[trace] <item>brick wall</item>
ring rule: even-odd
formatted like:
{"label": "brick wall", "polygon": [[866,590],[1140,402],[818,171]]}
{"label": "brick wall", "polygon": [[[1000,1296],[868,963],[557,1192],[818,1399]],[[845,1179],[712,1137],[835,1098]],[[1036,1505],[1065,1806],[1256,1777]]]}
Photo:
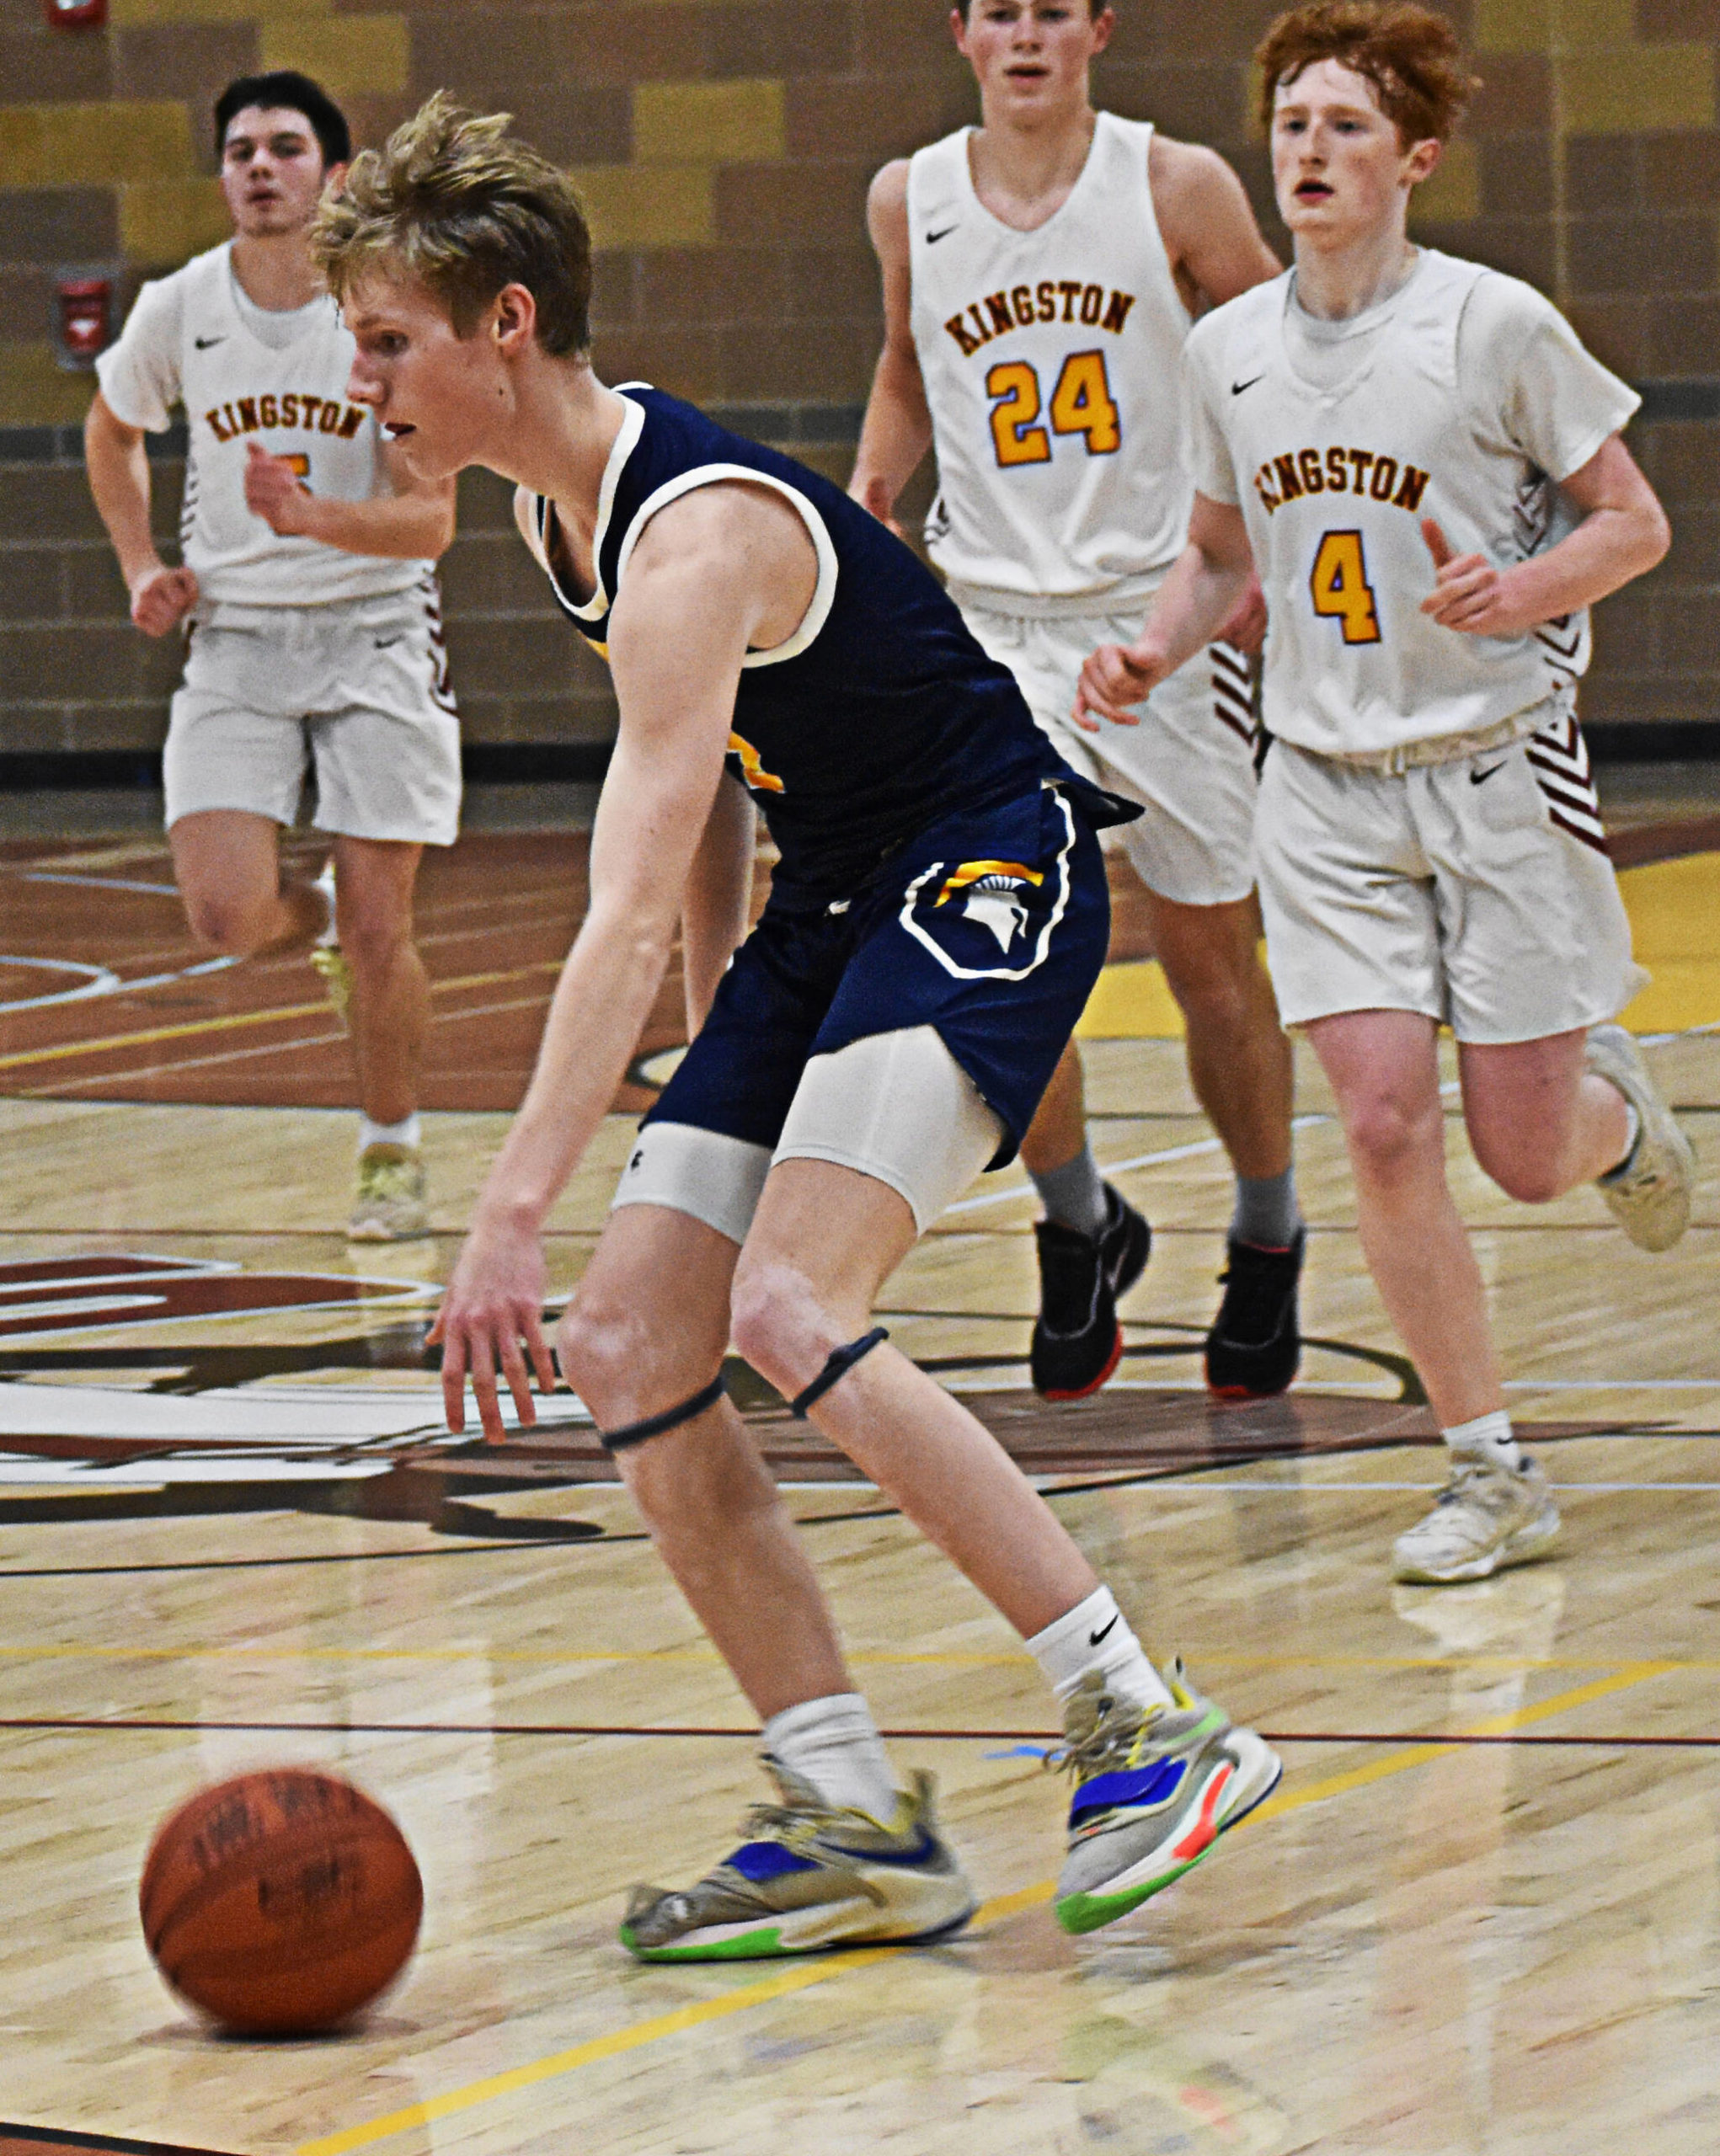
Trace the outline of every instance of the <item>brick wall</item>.
{"label": "brick wall", "polygon": [[[32,0],[0,1],[0,752],[147,750],[158,743],[177,654],[132,635],[76,457],[89,377],[58,368],[49,339],[56,270],[111,264],[126,291],[224,232],[206,115],[228,77],[259,65],[302,66],[342,97],[361,139],[375,139],[435,86],[516,112],[526,133],[579,173],[597,233],[596,360],[611,380],[646,376],[839,475],[845,472],[879,335],[875,280],[861,216],[866,181],[877,163],[974,116],[974,94],[936,0],[414,0],[383,11],[361,0],[112,0],[104,32],[50,31]],[[1720,717],[1720,661],[1704,629],[1720,597],[1720,131],[1716,128],[1716,0],[1475,0],[1460,13],[1488,87],[1419,212],[1421,237],[1531,278],[1560,299],[1594,349],[1648,395],[1633,441],[1674,514],[1678,542],[1666,566],[1603,610],[1586,707],[1592,723],[1697,727]],[[445,577],[455,674],[471,739],[487,744],[600,741],[610,723],[602,675],[553,612],[510,529],[500,485],[471,474]],[[1273,232],[1263,154],[1247,129],[1248,51],[1273,9],[1258,0],[1213,0],[1196,9],[1127,0],[1099,81],[1104,101],[1227,152]],[[163,528],[170,527],[180,477],[171,440],[155,467]]]}

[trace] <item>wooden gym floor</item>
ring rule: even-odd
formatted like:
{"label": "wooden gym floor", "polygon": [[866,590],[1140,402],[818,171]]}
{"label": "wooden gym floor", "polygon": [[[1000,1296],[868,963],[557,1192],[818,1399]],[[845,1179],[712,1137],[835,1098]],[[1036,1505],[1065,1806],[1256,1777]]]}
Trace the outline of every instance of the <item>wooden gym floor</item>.
{"label": "wooden gym floor", "polygon": [[[932,1767],[986,1905],[970,1935],[939,1950],[707,1970],[637,1967],[612,1940],[628,1883],[684,1880],[722,1853],[759,1783],[743,1705],[677,1598],[567,1395],[535,1438],[489,1454],[446,1440],[421,1331],[521,1079],[582,894],[577,833],[483,835],[429,864],[421,922],[437,989],[428,1132],[437,1236],[361,1254],[342,1241],[352,1145],[341,1045],[303,964],[200,967],[155,838],[10,838],[1,849],[0,1559],[0,2150],[163,2145],[244,2155],[596,2151],[1055,2155],[1081,2150],[1582,2156],[1720,2148],[1719,1598],[1708,1574],[1719,1529],[1720,820],[1679,781],[1615,806],[1627,895],[1656,984],[1632,1015],[1703,1160],[1696,1225],[1668,1257],[1632,1251],[1589,1191],[1534,1213],[1491,1191],[1451,1126],[1453,1172],[1487,1270],[1518,1412],[1558,1486],[1568,1533],[1558,1561],[1446,1592],[1392,1588],[1385,1552],[1442,1479],[1434,1434],[1361,1269],[1340,1139],[1305,1058],[1297,1158],[1311,1233],[1302,1381],[1285,1403],[1215,1412],[1198,1388],[1198,1351],[1221,1262],[1226,1173],[1189,1093],[1157,975],[1128,909],[1086,1027],[1098,1150],[1156,1228],[1118,1382],[1094,1402],[1048,1411],[1025,1390],[1034,1214],[1017,1170],[980,1185],[915,1251],[886,1291],[896,1338],[965,1393],[1044,1486],[1161,1655],[1178,1651],[1236,1714],[1275,1734],[1289,1768],[1282,1793],[1200,1869],[1124,1926],[1075,1943],[1049,1917],[1063,1787],[1041,1764],[1055,1729],[1038,1677],[1002,1622],[839,1460],[737,1374],[900,1762]],[[152,1825],[199,1783],[276,1759],[333,1764],[398,1813],[426,1874],[427,1924],[409,1977],[361,2031],[334,2042],[244,2045],[203,2033],[160,1988],[136,1926],[135,1881]],[[644,1084],[631,1086],[551,1224],[552,1278],[567,1292],[601,1223]],[[641,1082],[678,1036],[670,992],[642,1046]]]}

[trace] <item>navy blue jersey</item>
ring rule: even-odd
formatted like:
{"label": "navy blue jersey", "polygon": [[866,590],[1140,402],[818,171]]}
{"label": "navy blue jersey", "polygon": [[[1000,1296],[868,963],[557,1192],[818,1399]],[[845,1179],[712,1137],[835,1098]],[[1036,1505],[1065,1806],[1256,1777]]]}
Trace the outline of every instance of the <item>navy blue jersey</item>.
{"label": "navy blue jersey", "polygon": [[[581,604],[549,573],[559,604],[591,646],[605,656],[610,611],[638,536],[652,514],[683,493],[718,480],[744,478],[775,487],[799,510],[817,551],[816,594],[798,631],[784,643],[744,659],[729,739],[729,766],[757,801],[782,859],[776,882],[813,892],[852,889],[926,827],[953,814],[1021,796],[1050,779],[1066,787],[1095,828],[1138,814],[1073,774],[1034,722],[1011,672],[986,655],[937,580],[905,545],[835,485],[783,455],[729,432],[688,404],[645,386],[626,386],[627,416],[602,481],[595,547],[596,591]],[[550,503],[539,496],[534,515],[541,552],[555,561]]]}

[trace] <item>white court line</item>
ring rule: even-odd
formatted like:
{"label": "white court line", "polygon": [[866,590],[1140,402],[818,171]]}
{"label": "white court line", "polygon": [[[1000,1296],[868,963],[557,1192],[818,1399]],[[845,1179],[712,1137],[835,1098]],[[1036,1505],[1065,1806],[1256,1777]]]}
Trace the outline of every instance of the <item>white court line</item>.
{"label": "white court line", "polygon": [[[1102,1175],[1109,1176],[1221,1151],[1223,1143],[1216,1136],[1111,1162],[1098,1164]],[[1007,1188],[964,1199],[947,1208],[941,1218],[968,1213],[1034,1193],[1031,1182],[1011,1184]],[[1333,1124],[1337,1118],[1322,1113],[1311,1113],[1292,1118],[1291,1132]],[[1439,1089],[1442,1097],[1456,1094],[1461,1090],[1459,1081],[1444,1082]]]}
{"label": "white court line", "polygon": [[[1223,1150],[1221,1142],[1216,1136],[1114,1161],[1099,1164],[1102,1174],[1108,1177],[1146,1167],[1211,1154]],[[959,1202],[947,1208],[943,1217],[963,1214],[1034,1194],[1031,1182],[1023,1182]],[[1292,1131],[1329,1123],[1335,1119],[1328,1115],[1311,1113],[1293,1119]]]}
{"label": "white court line", "polygon": [[179,898],[178,886],[122,878],[35,871],[24,873],[19,880],[32,883],[67,885],[104,889],[120,889]]}
{"label": "white court line", "polygon": [[1569,1379],[1504,1380],[1504,1389],[1530,1391],[1637,1391],[1720,1390],[1720,1379],[1662,1378],[1637,1380]]}
{"label": "white court line", "polygon": [[[1118,1478],[1108,1484],[1083,1478],[1078,1489],[1071,1489],[1063,1480],[1041,1476],[1028,1478],[1046,1497],[1091,1493],[1096,1490],[1127,1488],[1155,1493],[1162,1492],[1219,1497],[1235,1492],[1296,1496],[1311,1492],[1368,1496],[1372,1492],[1435,1494],[1445,1486],[1437,1482],[1360,1481],[1349,1484],[1219,1479],[1224,1470],[1217,1467],[1211,1476],[1187,1481],[1155,1478],[1146,1470],[1115,1468],[1092,1471]],[[1720,1481],[1620,1482],[1559,1481],[1548,1486],[1562,1493],[1631,1493],[1634,1492],[1720,1493]],[[781,1481],[777,1486],[783,1490],[836,1496],[847,1492],[877,1492],[878,1486],[866,1481],[817,1482]],[[606,1487],[611,1486],[585,1485],[581,1487]]]}
{"label": "white court line", "polygon": [[119,977],[108,968],[65,959],[48,959],[12,954],[0,954],[0,968],[15,968],[45,972],[72,973],[83,977],[75,987],[34,997],[13,1000],[0,1004],[0,1015],[60,1005],[110,994],[120,985]]}

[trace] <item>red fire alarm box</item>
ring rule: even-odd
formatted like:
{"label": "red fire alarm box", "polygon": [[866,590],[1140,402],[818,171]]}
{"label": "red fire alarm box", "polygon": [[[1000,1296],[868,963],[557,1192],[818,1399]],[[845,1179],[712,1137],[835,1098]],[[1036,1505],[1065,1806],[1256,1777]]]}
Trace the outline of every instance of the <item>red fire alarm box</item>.
{"label": "red fire alarm box", "polygon": [[107,276],[85,275],[62,277],[57,286],[56,339],[62,365],[73,367],[89,367],[111,339],[113,281]]}
{"label": "red fire alarm box", "polygon": [[108,14],[107,0],[42,0],[44,14],[50,26],[67,29],[100,27],[105,24]]}

